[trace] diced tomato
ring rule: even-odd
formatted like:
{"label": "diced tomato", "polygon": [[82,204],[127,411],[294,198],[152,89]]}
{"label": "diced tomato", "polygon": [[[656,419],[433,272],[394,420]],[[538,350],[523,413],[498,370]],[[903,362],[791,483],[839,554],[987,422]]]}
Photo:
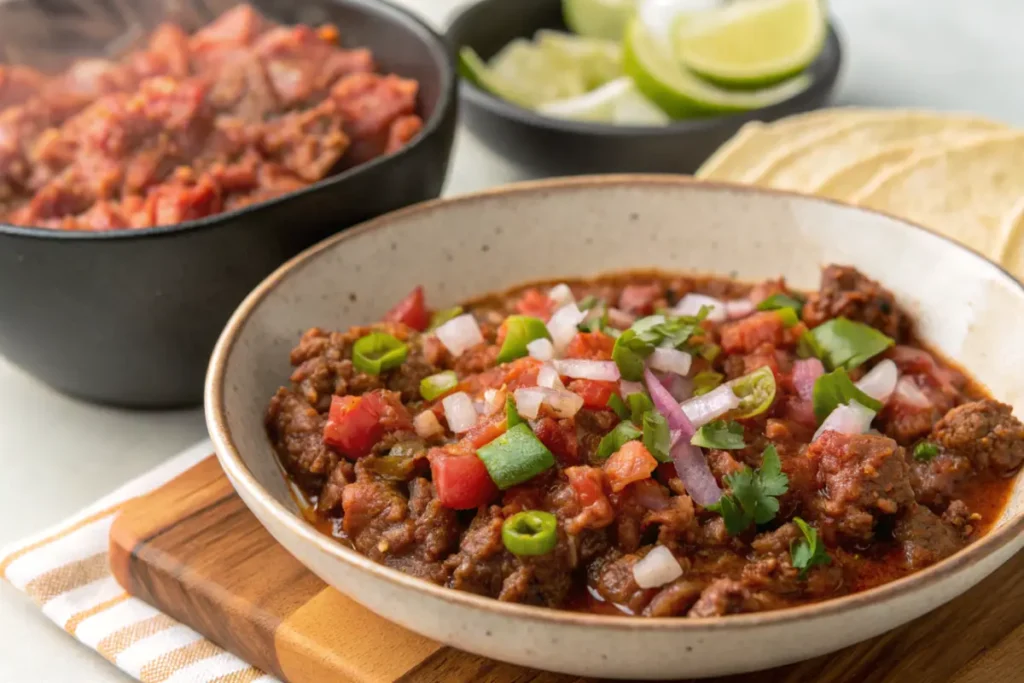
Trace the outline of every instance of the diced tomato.
{"label": "diced tomato", "polygon": [[415,330],[424,331],[428,327],[430,317],[426,307],[423,286],[417,286],[403,299],[390,310],[382,319],[386,322],[395,322],[402,323]]}
{"label": "diced tomato", "polygon": [[570,418],[564,419],[557,419],[550,417],[542,417],[530,424],[536,436],[552,453],[561,467],[579,464],[578,442],[574,420]]}
{"label": "diced tomato", "polygon": [[604,476],[600,469],[587,466],[568,467],[564,472],[580,503],[584,507],[592,505],[605,497],[603,486]]}
{"label": "diced tomato", "polygon": [[571,341],[566,350],[566,357],[574,359],[605,360],[611,360],[615,341],[611,336],[601,332],[592,332],[590,333],[578,333]]}
{"label": "diced tomato", "polygon": [[774,311],[763,311],[731,323],[724,324],[721,329],[721,347],[727,353],[751,353],[763,344],[780,345],[784,341],[785,326],[780,316]]}
{"label": "diced tomato", "polygon": [[642,315],[647,315],[653,312],[655,301],[662,295],[663,287],[655,282],[647,285],[631,284],[624,287],[620,295],[618,307],[627,312]]}
{"label": "diced tomato", "polygon": [[611,396],[619,393],[619,387],[617,382],[596,380],[576,379],[567,384],[567,389],[577,394],[583,399],[585,407],[593,409],[609,409],[608,402]]}
{"label": "diced tomato", "polygon": [[783,406],[782,416],[786,419],[812,428],[817,426],[817,420],[813,409],[813,405],[811,401],[802,399],[798,396],[790,396],[785,399]]}
{"label": "diced tomato", "polygon": [[328,420],[324,428],[323,437],[325,443],[339,451],[351,460],[367,455],[383,435],[384,429],[370,402],[363,396],[333,396]]}
{"label": "diced tomato", "polygon": [[657,461],[639,441],[630,441],[608,458],[603,467],[610,486],[613,492],[619,492],[632,482],[639,481],[649,478],[658,465]]}
{"label": "diced tomato", "polygon": [[467,432],[460,441],[474,451],[496,439],[507,431],[507,424],[504,409],[486,420],[480,421]]}
{"label": "diced tomato", "polygon": [[752,352],[743,357],[744,367],[744,374],[748,374],[762,367],[769,367],[775,376],[776,382],[785,385],[788,377],[788,373],[783,373],[781,369],[779,358],[779,352],[770,344],[762,344]]}
{"label": "diced tomato", "polygon": [[430,462],[433,483],[440,503],[444,506],[453,509],[473,509],[487,504],[498,496],[498,490],[482,461],[474,454],[451,454],[442,449],[431,449],[427,456]]}
{"label": "diced tomato", "polygon": [[357,459],[368,454],[386,432],[412,428],[412,421],[407,409],[401,404],[397,394],[376,390],[360,396],[333,396],[327,421],[323,433],[324,442],[350,459]]}
{"label": "diced tomato", "polygon": [[463,391],[472,396],[480,396],[487,389],[496,389],[506,386],[511,392],[520,387],[536,386],[536,378],[542,363],[533,357],[524,357],[507,364],[491,368],[480,373],[468,376],[456,387],[456,391]]}
{"label": "diced tomato", "polygon": [[531,288],[523,294],[516,304],[516,310],[521,314],[535,317],[545,321],[549,320],[555,308],[555,302],[536,288]]}

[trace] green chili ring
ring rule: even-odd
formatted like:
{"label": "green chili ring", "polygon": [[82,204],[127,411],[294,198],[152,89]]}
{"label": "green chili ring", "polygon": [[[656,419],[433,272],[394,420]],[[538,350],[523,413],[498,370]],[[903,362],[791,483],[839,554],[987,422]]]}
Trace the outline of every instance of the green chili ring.
{"label": "green chili ring", "polygon": [[516,555],[543,555],[552,551],[557,543],[557,518],[552,514],[544,511],[531,510],[521,512],[505,520],[502,526],[502,539],[506,549]]}
{"label": "green chili ring", "polygon": [[357,340],[352,347],[352,361],[357,370],[369,374],[378,375],[382,372],[399,366],[405,361],[408,351],[408,346],[390,334],[377,332],[369,334]]}

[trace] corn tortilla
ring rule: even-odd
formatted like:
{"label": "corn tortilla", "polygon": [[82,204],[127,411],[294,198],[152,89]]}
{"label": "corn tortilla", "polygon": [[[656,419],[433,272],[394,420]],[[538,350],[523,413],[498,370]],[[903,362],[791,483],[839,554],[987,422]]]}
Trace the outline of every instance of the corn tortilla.
{"label": "corn tortilla", "polygon": [[1000,263],[1004,267],[1020,281],[1024,283],[1024,198],[1023,196],[1004,219],[1000,235],[998,250],[998,259]]}

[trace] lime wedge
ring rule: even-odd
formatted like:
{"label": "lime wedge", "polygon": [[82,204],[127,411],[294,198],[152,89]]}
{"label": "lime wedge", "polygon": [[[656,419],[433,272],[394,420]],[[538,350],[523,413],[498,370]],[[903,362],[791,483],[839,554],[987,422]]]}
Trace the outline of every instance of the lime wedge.
{"label": "lime wedge", "polygon": [[563,0],[562,5],[563,17],[570,30],[579,35],[616,41],[621,39],[626,24],[635,12],[636,0]]}
{"label": "lime wedge", "polygon": [[532,109],[543,102],[577,96],[587,91],[583,71],[578,64],[544,51],[524,39],[517,39],[506,46],[487,65],[470,47],[463,47],[459,52],[460,71],[464,77],[484,89],[501,98],[524,107]]}
{"label": "lime wedge", "polygon": [[731,87],[758,87],[777,83],[798,73],[808,67],[822,50],[826,35],[826,19],[819,0],[748,0],[729,4],[720,10],[707,12],[676,27],[674,33],[674,46],[677,56],[686,67],[712,82]]}
{"label": "lime wedge", "polygon": [[624,39],[623,69],[635,82],[639,91],[673,118],[684,118],[723,113],[740,112],[772,105],[790,98],[806,89],[810,83],[810,77],[800,75],[766,89],[749,91],[732,91],[723,89],[705,81],[679,64],[669,49],[648,34],[641,23],[634,20],[627,27]]}
{"label": "lime wedge", "polygon": [[582,72],[585,88],[591,90],[622,76],[622,50],[619,43],[608,40],[578,36],[562,32],[542,29],[535,36],[535,42],[542,52],[548,53],[552,60],[575,65]]}
{"label": "lime wedge", "polygon": [[622,77],[608,83],[597,89],[577,97],[545,103],[538,107],[537,112],[550,116],[574,120],[625,125],[666,125],[669,121],[668,116],[656,106],[641,96],[631,78]]}

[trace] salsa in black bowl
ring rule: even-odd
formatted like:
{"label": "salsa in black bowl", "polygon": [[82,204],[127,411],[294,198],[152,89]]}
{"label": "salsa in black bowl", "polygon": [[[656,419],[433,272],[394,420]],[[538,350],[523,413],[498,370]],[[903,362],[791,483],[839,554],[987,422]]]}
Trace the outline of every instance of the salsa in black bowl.
{"label": "salsa in black bowl", "polygon": [[[89,400],[132,407],[170,407],[199,403],[209,353],[226,319],[251,288],[281,263],[322,238],[377,215],[439,195],[447,170],[456,119],[454,65],[442,39],[422,22],[396,7],[374,0],[316,0],[298,5],[271,0],[252,3],[272,31],[278,25],[336,26],[342,49],[372,56],[374,71],[417,84],[409,121],[420,126],[398,144],[354,160],[361,138],[350,129],[346,155],[323,173],[284,191],[279,184],[263,198],[256,190],[233,204],[224,187],[218,211],[184,214],[172,224],[150,211],[150,223],[127,210],[128,201],[108,202],[126,224],[99,230],[61,219],[46,221],[25,212],[29,204],[39,205],[40,195],[9,201],[5,215],[23,217],[0,225],[0,352],[21,368],[60,391]],[[75,58],[101,57],[120,63],[160,25],[171,21],[189,34],[236,6],[231,3],[130,3],[131,12],[61,0],[21,0],[0,6],[0,76],[21,65],[56,74]],[[180,166],[167,175],[183,174],[185,184],[194,160],[179,154]],[[151,198],[144,192],[135,198],[140,203]]]}

